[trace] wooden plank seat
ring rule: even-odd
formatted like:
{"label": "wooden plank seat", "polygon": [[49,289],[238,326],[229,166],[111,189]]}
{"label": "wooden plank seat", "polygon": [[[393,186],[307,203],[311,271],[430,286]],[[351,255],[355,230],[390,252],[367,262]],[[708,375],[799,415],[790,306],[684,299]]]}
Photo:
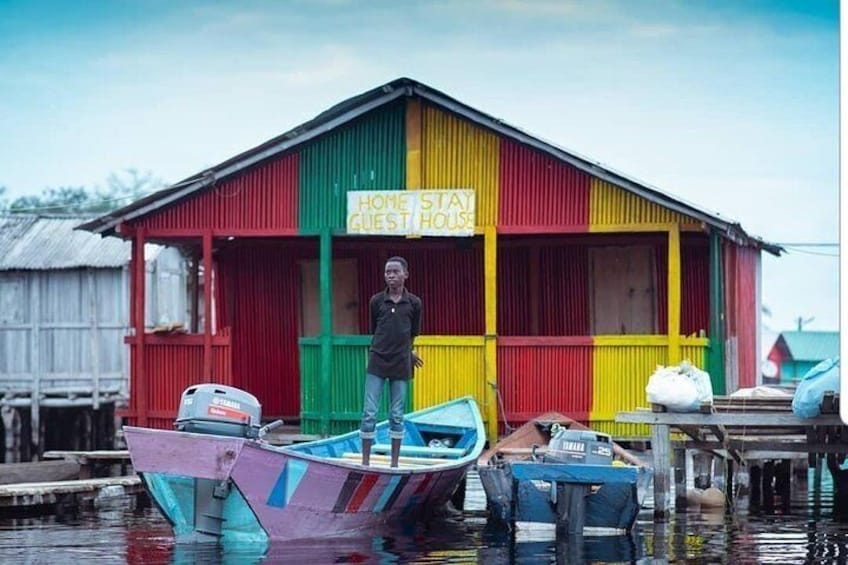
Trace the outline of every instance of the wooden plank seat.
{"label": "wooden plank seat", "polygon": [[[465,449],[461,448],[435,447],[407,445],[401,445],[400,456],[429,457],[437,457],[456,458],[460,457],[465,453]],[[371,449],[373,453],[391,453],[391,448],[390,444],[374,444]]]}
{"label": "wooden plank seat", "polygon": [[[434,465],[452,462],[452,459],[426,458],[400,456],[398,462],[400,467],[407,468],[429,467]],[[388,466],[390,463],[390,456],[386,455],[372,454],[370,458],[371,465],[378,466]],[[358,452],[347,452],[342,455],[342,459],[348,460],[356,462],[361,462],[362,454]]]}

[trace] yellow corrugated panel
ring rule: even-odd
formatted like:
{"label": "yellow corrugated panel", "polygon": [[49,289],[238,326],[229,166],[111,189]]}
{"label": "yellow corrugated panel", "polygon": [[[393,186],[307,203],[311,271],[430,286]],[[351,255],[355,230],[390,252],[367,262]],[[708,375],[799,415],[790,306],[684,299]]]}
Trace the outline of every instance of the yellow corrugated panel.
{"label": "yellow corrugated panel", "polygon": [[[629,411],[648,406],[645,389],[649,378],[658,365],[666,365],[668,358],[668,341],[666,336],[596,336],[594,340],[593,363],[593,403],[591,417],[593,428],[617,437],[650,437],[650,426],[642,424],[621,424],[614,421],[616,412]],[[681,338],[682,356],[700,368],[704,367],[705,351],[708,340],[704,338]]]}
{"label": "yellow corrugated panel", "polygon": [[469,188],[475,191],[477,226],[492,226],[496,224],[498,204],[499,168],[499,136],[451,114],[429,106],[424,107],[421,163],[422,167],[422,189],[456,189]]}
{"label": "yellow corrugated panel", "polygon": [[678,223],[692,223],[697,221],[684,215],[666,208],[609,183],[593,177],[590,186],[590,231],[602,226],[614,226],[640,224]]}
{"label": "yellow corrugated panel", "polygon": [[485,355],[484,338],[475,336],[422,336],[415,340],[415,349],[424,361],[424,367],[415,371],[415,381],[413,389],[413,409],[417,410],[468,395],[473,396],[477,402],[484,420],[488,411],[485,382]]}

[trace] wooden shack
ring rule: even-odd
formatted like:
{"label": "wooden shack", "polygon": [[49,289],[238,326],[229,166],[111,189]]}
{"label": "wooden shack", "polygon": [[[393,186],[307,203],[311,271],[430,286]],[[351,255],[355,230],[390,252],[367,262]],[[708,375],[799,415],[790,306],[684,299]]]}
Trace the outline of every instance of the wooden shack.
{"label": "wooden shack", "polygon": [[[128,356],[123,340],[128,331],[130,243],[114,238],[104,239],[73,228],[86,218],[77,216],[42,216],[30,214],[0,215],[0,396],[0,410],[5,431],[5,455],[0,460],[27,460],[47,449],[112,447],[114,428],[114,406],[127,403],[129,396]],[[179,251],[148,244],[145,251],[143,276],[153,291],[146,298],[145,328],[150,329],[163,320],[171,324],[186,317],[185,264]]]}
{"label": "wooden shack", "polygon": [[[382,264],[392,254],[404,255],[410,263],[409,288],[424,300],[424,334],[416,342],[425,363],[410,387],[411,406],[417,408],[469,393],[480,401],[491,438],[505,425],[515,425],[540,412],[557,410],[619,436],[648,433],[645,426],[614,423],[614,413],[645,404],[644,386],[657,364],[674,364],[686,358],[709,371],[717,394],[757,382],[761,250],[777,254],[781,249],[748,235],[740,225],[539,139],[417,81],[401,78],[339,103],[308,122],[116,212],[85,224],[84,229],[133,241],[132,395],[126,421],[140,425],[170,427],[182,388],[199,381],[216,381],[247,389],[260,397],[266,416],[300,420],[304,432],[333,433],[356,428],[369,338],[365,308],[370,295],[382,289]],[[151,241],[188,247],[211,278],[197,325],[204,330],[185,336],[152,336],[142,329],[140,314],[146,290],[139,259],[141,246]],[[430,189],[459,197],[471,189],[474,203],[470,231],[448,203],[426,204],[445,214],[438,229],[405,231],[393,223],[353,218],[348,199],[358,191],[376,191],[363,198],[404,190],[420,201]],[[400,214],[400,197],[380,200],[390,214]]]}

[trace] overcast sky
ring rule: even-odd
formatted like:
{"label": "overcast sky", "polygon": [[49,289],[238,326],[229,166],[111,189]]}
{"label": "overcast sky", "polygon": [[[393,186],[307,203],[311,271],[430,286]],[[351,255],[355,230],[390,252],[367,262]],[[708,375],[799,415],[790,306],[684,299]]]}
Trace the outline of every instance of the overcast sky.
{"label": "overcast sky", "polygon": [[[141,1],[65,2],[0,0],[0,185],[13,197],[61,186],[104,186],[108,174],[134,167],[173,183],[306,121],[335,103],[400,76],[409,76],[536,135],[738,222],[749,232],[776,243],[836,243],[838,239],[838,4],[837,0],[759,1],[528,0],[371,2],[350,0],[241,2]],[[838,330],[838,248],[791,247],[783,258],[764,257],[763,302],[772,312],[762,322],[774,331],[794,328],[797,317],[814,318],[804,329]]]}

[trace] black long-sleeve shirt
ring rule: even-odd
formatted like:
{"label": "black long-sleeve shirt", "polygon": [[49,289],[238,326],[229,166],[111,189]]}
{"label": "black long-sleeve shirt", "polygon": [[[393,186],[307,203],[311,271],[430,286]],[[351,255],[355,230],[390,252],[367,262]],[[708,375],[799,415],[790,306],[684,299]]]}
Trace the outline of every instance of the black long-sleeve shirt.
{"label": "black long-sleeve shirt", "polygon": [[377,376],[396,379],[410,379],[412,370],[411,355],[413,340],[420,332],[422,302],[420,298],[404,289],[401,299],[396,304],[389,295],[388,290],[375,294],[369,302],[370,316],[370,328],[373,336],[369,352],[367,371]]}

